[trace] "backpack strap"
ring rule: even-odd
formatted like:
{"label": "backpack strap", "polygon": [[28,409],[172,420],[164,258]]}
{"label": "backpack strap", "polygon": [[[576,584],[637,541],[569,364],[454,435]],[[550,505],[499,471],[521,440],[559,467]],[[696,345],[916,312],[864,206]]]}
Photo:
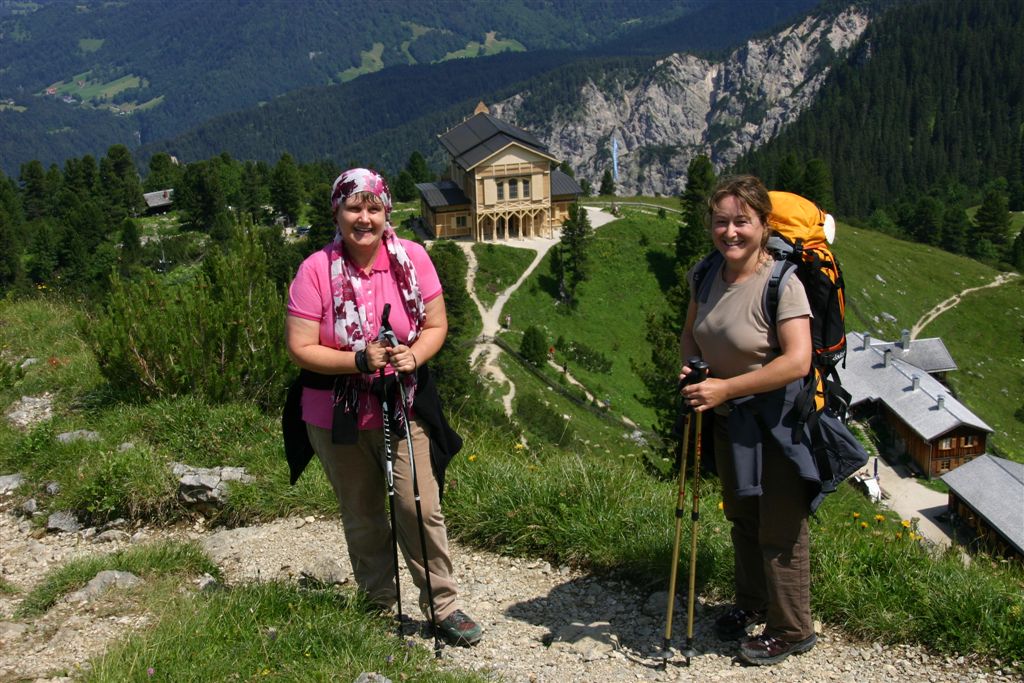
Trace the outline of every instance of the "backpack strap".
{"label": "backpack strap", "polygon": [[796,264],[788,260],[777,260],[773,263],[771,276],[765,286],[762,297],[762,309],[770,327],[777,327],[777,311],[782,291],[797,268]]}
{"label": "backpack strap", "polygon": [[713,276],[719,272],[724,262],[724,258],[716,248],[713,250],[699,262],[694,270],[693,281],[693,291],[690,293],[696,295],[696,300],[701,303],[706,303],[710,293],[711,286],[713,282]]}

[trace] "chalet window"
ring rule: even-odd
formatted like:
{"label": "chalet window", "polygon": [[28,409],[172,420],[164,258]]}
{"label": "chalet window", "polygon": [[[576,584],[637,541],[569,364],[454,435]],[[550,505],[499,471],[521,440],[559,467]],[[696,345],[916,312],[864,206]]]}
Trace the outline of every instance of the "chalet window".
{"label": "chalet window", "polygon": [[509,199],[518,199],[518,185],[516,179],[512,179],[508,181],[509,187]]}
{"label": "chalet window", "polygon": [[938,445],[938,450],[951,450],[954,446],[954,438],[946,438],[939,440]]}
{"label": "chalet window", "polygon": [[962,437],[961,444],[964,447],[971,447],[977,445],[977,437],[973,435],[969,436]]}
{"label": "chalet window", "polygon": [[504,200],[504,183],[500,181],[496,182],[497,188],[497,200]]}
{"label": "chalet window", "polygon": [[460,228],[464,229],[467,225],[467,216],[458,216],[455,218],[456,228]]}
{"label": "chalet window", "polygon": [[938,462],[940,472],[948,472],[951,468],[951,459],[943,459]]}
{"label": "chalet window", "polygon": [[522,194],[523,198],[530,198],[530,182],[527,178],[522,181]]}

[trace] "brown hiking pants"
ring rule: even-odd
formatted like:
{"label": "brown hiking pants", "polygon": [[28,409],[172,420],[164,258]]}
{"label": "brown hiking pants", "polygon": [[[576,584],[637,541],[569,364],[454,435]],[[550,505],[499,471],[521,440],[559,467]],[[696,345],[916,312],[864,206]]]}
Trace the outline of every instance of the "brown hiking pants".
{"label": "brown hiking pants", "polygon": [[[331,431],[307,423],[307,432],[338,500],[349,555],[358,587],[375,603],[388,609],[396,602],[395,574],[389,517],[385,504],[387,496],[383,431],[379,430],[361,430],[356,445],[340,445],[331,443]],[[457,586],[452,577],[453,569],[448,550],[445,522],[440,506],[438,487],[430,461],[428,438],[419,420],[413,420],[412,430],[416,469],[436,618],[441,621],[457,608]],[[393,438],[393,448],[397,445],[394,472],[398,543],[414,583],[419,590],[418,601],[423,614],[429,618],[429,603],[406,439]]]}

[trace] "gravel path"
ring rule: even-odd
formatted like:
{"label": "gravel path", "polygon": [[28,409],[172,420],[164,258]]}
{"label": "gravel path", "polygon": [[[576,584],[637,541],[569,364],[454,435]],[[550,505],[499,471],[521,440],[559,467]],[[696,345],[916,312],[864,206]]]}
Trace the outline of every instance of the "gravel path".
{"label": "gravel path", "polygon": [[[1019,675],[983,669],[974,659],[933,656],[921,647],[857,642],[832,626],[819,628],[819,645],[807,654],[795,656],[774,667],[744,667],[735,659],[736,643],[723,642],[712,636],[711,622],[724,606],[699,604],[694,647],[699,652],[687,668],[679,654],[664,669],[650,656],[659,650],[664,630],[664,593],[651,594],[609,578],[599,578],[537,560],[509,558],[453,544],[452,554],[466,609],[485,627],[484,640],[474,648],[444,648],[443,661],[450,666],[487,672],[499,680],[548,682],[587,681],[606,683],[625,681],[824,681],[957,683],[982,680],[1000,683],[1020,680]],[[0,595],[0,681],[66,679],[48,677],[55,671],[74,671],[117,639],[148,624],[149,615],[120,611],[115,591],[88,605],[63,601],[38,620],[16,620],[13,615],[21,597],[48,570],[77,555],[115,550],[134,541],[95,544],[89,532],[33,537],[27,524],[7,512],[0,514],[0,544],[3,548],[2,577],[23,592],[16,596]],[[134,543],[168,536],[197,539],[222,569],[227,584],[270,579],[297,580],[310,566],[337,563],[343,582],[350,572],[344,540],[337,518],[284,518],[265,525],[228,530],[187,529],[135,531]],[[673,641],[678,648],[685,638],[685,608],[679,608]],[[402,582],[412,597],[412,583],[406,574]],[[431,647],[431,639],[417,635],[423,647]]]}

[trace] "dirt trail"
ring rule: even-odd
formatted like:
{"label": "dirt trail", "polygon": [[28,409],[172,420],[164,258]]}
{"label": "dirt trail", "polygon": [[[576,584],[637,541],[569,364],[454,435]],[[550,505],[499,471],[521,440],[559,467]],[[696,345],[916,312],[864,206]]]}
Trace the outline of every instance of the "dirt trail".
{"label": "dirt trail", "polygon": [[[559,242],[557,234],[552,238],[535,238],[507,241],[504,245],[518,248],[533,249],[536,253],[535,258],[513,284],[501,293],[490,307],[485,306],[475,294],[475,281],[478,265],[471,242],[457,242],[467,256],[468,270],[466,285],[470,297],[476,305],[482,320],[482,331],[470,356],[470,363],[481,375],[499,386],[506,386],[507,390],[502,398],[505,414],[512,416],[512,403],[516,392],[515,385],[507,378],[497,362],[501,349],[492,341],[500,330],[503,307],[511,296],[540,264],[550,248]],[[597,208],[585,207],[594,230],[616,219],[612,216]],[[582,387],[575,379],[570,377],[569,382]]]}
{"label": "dirt trail", "polygon": [[968,288],[939,303],[923,316],[912,328],[910,332],[911,339],[916,339],[926,325],[935,320],[938,316],[959,304],[964,296],[970,293],[984,289],[996,287],[1000,286],[1013,279],[1019,276],[1017,273],[1001,273],[989,284]]}

